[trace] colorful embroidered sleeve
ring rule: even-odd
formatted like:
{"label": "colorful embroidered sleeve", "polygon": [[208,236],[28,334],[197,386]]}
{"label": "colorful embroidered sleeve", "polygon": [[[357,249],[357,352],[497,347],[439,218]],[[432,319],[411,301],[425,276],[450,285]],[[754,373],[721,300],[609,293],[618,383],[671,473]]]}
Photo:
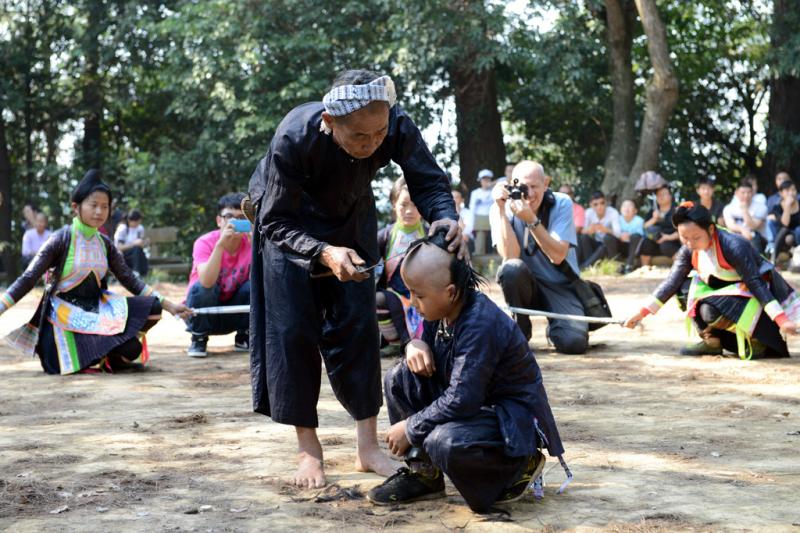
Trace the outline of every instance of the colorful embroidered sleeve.
{"label": "colorful embroidered sleeve", "polygon": [[0,295],[0,315],[15,304],[15,303],[12,297],[6,292]]}
{"label": "colorful embroidered sleeve", "polygon": [[159,299],[160,302],[163,302],[165,298],[157,291],[148,285],[145,285],[141,292],[140,292],[139,296],[153,296]]}
{"label": "colorful embroidered sleeve", "polygon": [[788,318],[785,313],[783,309],[777,300],[772,300],[766,305],[764,309],[768,316],[775,322],[780,326],[781,325],[788,320]]}
{"label": "colorful embroidered sleeve", "polygon": [[663,307],[664,303],[654,296],[651,296],[645,303],[641,311],[643,315],[655,314]]}

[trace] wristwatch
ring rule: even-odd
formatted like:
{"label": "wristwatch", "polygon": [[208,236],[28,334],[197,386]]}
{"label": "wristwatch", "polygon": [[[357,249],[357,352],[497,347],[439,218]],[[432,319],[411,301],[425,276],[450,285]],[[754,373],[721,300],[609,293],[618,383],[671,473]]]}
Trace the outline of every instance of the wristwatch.
{"label": "wristwatch", "polygon": [[527,224],[527,228],[531,231],[533,231],[541,224],[541,220],[538,216],[535,221],[531,223]]}

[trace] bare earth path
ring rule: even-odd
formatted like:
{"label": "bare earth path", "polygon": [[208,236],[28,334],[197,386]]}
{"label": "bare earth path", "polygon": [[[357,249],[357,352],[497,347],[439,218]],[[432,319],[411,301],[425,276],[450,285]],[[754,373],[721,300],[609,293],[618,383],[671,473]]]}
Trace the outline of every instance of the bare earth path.
{"label": "bare earth path", "polygon": [[[189,338],[178,321],[166,316],[148,337],[153,358],[150,370],[143,374],[55,377],[43,375],[37,361],[21,359],[0,346],[0,531],[323,531],[397,529],[440,531],[606,530],[611,531],[800,531],[800,342],[792,340],[793,359],[747,363],[731,358],[683,358],[673,355],[687,338],[685,324],[672,302],[656,317],[647,319],[644,333],[609,326],[592,335],[593,350],[586,356],[558,356],[545,345],[543,322],[536,322],[534,345],[576,480],[564,495],[554,494],[564,475],[554,459],[547,462],[546,499],[535,503],[530,495],[510,508],[510,515],[472,515],[450,485],[447,499],[399,508],[375,508],[360,496],[381,478],[353,472],[353,424],[324,383],[319,407],[330,487],[323,491],[297,491],[281,480],[293,471],[294,431],[251,412],[247,354],[231,352],[232,336],[211,339],[211,357],[195,361],[183,354]],[[661,274],[604,280],[614,314],[622,317],[634,310]],[[0,336],[22,323],[33,311],[37,296],[29,296],[0,319]],[[183,286],[161,286],[171,295],[180,296]],[[389,425],[384,411],[379,418],[380,431]]]}

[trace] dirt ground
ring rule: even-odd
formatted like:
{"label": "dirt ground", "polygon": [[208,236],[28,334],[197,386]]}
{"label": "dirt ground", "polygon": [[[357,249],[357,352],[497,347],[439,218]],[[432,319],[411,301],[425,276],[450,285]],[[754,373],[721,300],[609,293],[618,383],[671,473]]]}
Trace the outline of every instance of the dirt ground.
{"label": "dirt ground", "polygon": [[[319,407],[330,487],[324,490],[298,491],[282,481],[292,471],[295,448],[293,431],[251,411],[247,354],[231,352],[233,336],[212,338],[210,358],[192,360],[184,354],[189,338],[178,321],[166,315],[148,337],[152,353],[151,369],[145,374],[45,376],[36,360],[23,360],[0,346],[0,529],[14,531],[323,531],[392,529],[422,531],[742,531],[800,531],[800,359],[744,362],[734,358],[684,358],[674,355],[687,338],[686,326],[673,301],[658,316],[647,318],[644,333],[610,326],[592,334],[592,350],[585,356],[556,355],[544,341],[544,322],[535,322],[534,346],[575,479],[565,494],[555,494],[564,474],[556,459],[547,460],[545,498],[535,502],[531,495],[509,508],[510,513],[482,516],[471,513],[450,484],[447,499],[394,508],[373,507],[362,495],[381,478],[353,471],[354,424],[334,398],[325,379]],[[637,309],[642,298],[654,287],[664,272],[603,280],[614,315],[624,316]],[[37,296],[31,295],[0,318],[0,334],[5,334],[31,316]],[[184,287],[162,284],[163,292],[179,296]],[[385,411],[379,416],[379,430],[389,427]],[[800,341],[791,341],[792,352],[799,355]]]}

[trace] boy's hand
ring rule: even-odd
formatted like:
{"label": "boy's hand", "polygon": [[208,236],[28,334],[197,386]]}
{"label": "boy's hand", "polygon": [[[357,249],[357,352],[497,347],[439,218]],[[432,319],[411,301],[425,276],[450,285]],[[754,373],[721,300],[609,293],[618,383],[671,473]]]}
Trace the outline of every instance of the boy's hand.
{"label": "boy's hand", "polygon": [[418,339],[412,339],[406,347],[406,356],[405,360],[408,367],[413,373],[426,377],[431,377],[435,371],[435,367],[432,354],[429,346],[424,342]]}
{"label": "boy's hand", "polygon": [[397,456],[403,456],[410,447],[410,444],[406,436],[406,419],[391,426],[387,432],[385,440],[387,443],[390,451]]}

